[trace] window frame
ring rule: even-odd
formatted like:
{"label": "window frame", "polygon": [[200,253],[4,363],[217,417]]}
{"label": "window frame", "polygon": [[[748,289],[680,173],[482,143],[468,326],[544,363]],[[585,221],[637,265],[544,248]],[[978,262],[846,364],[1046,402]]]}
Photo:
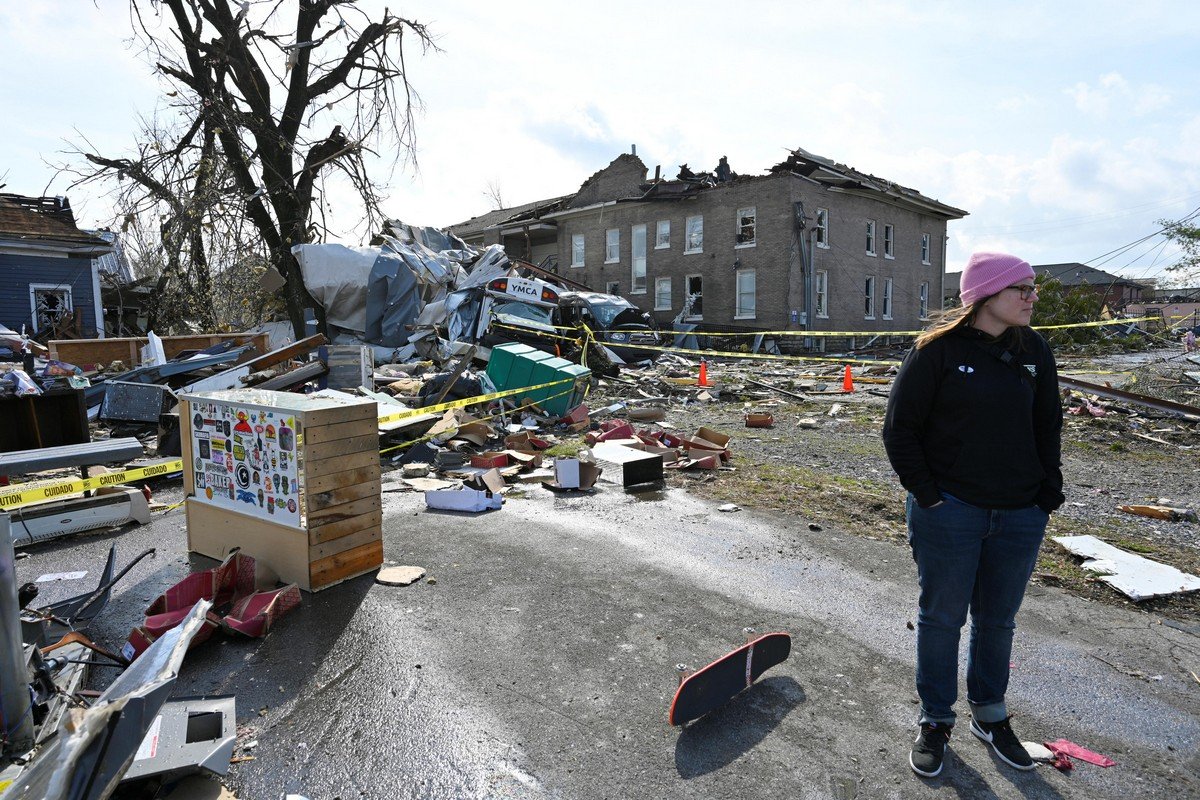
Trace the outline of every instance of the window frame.
{"label": "window frame", "polygon": [[[704,219],[703,214],[698,214],[685,217],[684,242],[684,255],[703,253],[704,237],[703,225]],[[691,224],[693,220],[699,221],[699,246],[692,249],[691,242],[692,237],[691,230]]]}
{"label": "window frame", "polygon": [[608,281],[606,284],[606,293],[616,296],[621,296],[621,294],[618,281]]}
{"label": "window frame", "polygon": [[[654,283],[654,311],[672,311],[672,278],[668,276],[655,278]],[[665,305],[660,301],[661,293],[661,287],[665,284],[666,290],[666,300]]]}
{"label": "window frame", "polygon": [[[620,262],[620,228],[610,228],[605,230],[605,264],[614,264]],[[615,256],[612,254],[615,247]],[[615,242],[613,240],[615,233]]]}
{"label": "window frame", "polygon": [[[586,254],[586,238],[584,233],[573,233],[571,239],[571,255],[570,268],[582,268],[585,266]],[[577,253],[576,246],[578,243],[578,254],[579,260],[575,261]]]}
{"label": "window frame", "polygon": [[816,241],[817,247],[824,249],[830,249],[829,234],[829,214],[828,209],[822,208],[817,208],[815,219]]}
{"label": "window frame", "polygon": [[[670,249],[671,220],[658,220],[656,224],[656,239],[654,249]],[[663,241],[664,235],[664,225],[665,227],[665,242]]]}
{"label": "window frame", "polygon": [[924,265],[931,265],[931,234],[923,232],[921,235],[921,263]]}
{"label": "window frame", "polygon": [[876,284],[876,276],[872,275],[865,276],[864,291],[864,320],[876,320],[875,314],[876,308],[875,300]]}
{"label": "window frame", "polygon": [[883,320],[891,320],[893,317],[893,296],[894,282],[892,277],[886,277],[883,282],[882,313]]}
{"label": "window frame", "polygon": [[703,321],[703,275],[700,273],[689,273],[684,276],[685,280],[684,293],[684,303],[690,293],[690,287],[691,279],[696,278],[700,283],[700,290],[701,306],[699,314],[691,314],[685,317],[683,321]]}
{"label": "window frame", "polygon": [[829,274],[827,270],[820,270],[815,272],[814,299],[815,308],[814,311],[816,317],[822,319],[829,319],[828,288],[828,276]]}
{"label": "window frame", "polygon": [[[736,269],[735,282],[735,299],[734,320],[749,320],[756,319],[757,299],[757,290],[756,269]],[[753,301],[754,307],[747,313],[742,305],[742,297],[743,293],[742,280],[748,278],[753,282],[753,287],[750,293]]]}
{"label": "window frame", "polygon": [[75,309],[74,302],[74,286],[69,283],[38,283],[28,283],[31,312],[30,320],[35,333],[40,333],[46,330],[38,325],[37,292],[42,291],[62,294],[64,302],[66,314],[73,314]]}
{"label": "window frame", "polygon": [[884,223],[883,251],[885,259],[895,259],[895,250],[894,246],[895,240],[895,236],[894,225],[890,223]]}
{"label": "window frame", "polygon": [[[756,206],[750,206],[737,209],[735,217],[735,249],[743,249],[756,247],[757,221]],[[750,230],[750,238],[746,241],[739,241],[739,238],[745,235],[744,231],[747,226]],[[743,218],[747,217],[751,220],[748,226],[744,225]]]}
{"label": "window frame", "polygon": [[929,313],[929,282],[921,282],[919,289],[919,306],[918,311],[919,315],[919,319],[924,320],[928,319]]}
{"label": "window frame", "polygon": [[874,258],[877,254],[875,249],[876,241],[876,221],[869,218],[866,222],[867,231],[866,242],[866,255]]}
{"label": "window frame", "polygon": [[[630,294],[646,294],[648,290],[647,267],[647,244],[648,226],[644,223],[631,226],[631,275]],[[637,255],[639,234],[641,241],[641,256]],[[640,277],[641,288],[638,288],[638,281]]]}

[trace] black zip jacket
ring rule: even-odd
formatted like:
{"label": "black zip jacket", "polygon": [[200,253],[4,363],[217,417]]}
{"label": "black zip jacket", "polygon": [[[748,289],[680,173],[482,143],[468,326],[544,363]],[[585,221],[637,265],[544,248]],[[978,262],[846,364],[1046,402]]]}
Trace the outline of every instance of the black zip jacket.
{"label": "black zip jacket", "polygon": [[[1049,514],[1062,504],[1061,441],[1062,413],[1054,354],[1041,336],[1027,328],[1022,349],[1006,364],[998,357],[1003,351],[989,335],[968,326],[949,332],[920,349],[914,347],[905,358],[890,394],[883,432],[886,453],[901,482],[922,507],[933,506],[946,493],[972,505],[995,509],[1027,507],[1036,504]],[[1017,370],[1032,372],[1032,382]]]}

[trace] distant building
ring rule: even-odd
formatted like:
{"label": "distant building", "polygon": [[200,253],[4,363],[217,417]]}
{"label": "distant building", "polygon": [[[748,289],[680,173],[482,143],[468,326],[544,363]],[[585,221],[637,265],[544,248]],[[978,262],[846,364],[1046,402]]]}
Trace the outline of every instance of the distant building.
{"label": "distant building", "polygon": [[646,165],[634,154],[623,154],[584,182],[575,194],[488,213],[449,228],[472,245],[503,244],[510,255],[540,264],[596,290],[622,295],[666,324],[677,317],[710,330],[845,330],[879,332],[916,329],[931,310],[940,308],[947,223],[968,213],[902,186],[798,149],[762,175],[737,175],[723,157],[713,172],[693,172],[684,164],[675,179],[648,178]]}
{"label": "distant building", "polygon": [[1143,293],[1150,294],[1150,288],[1145,284],[1091,267],[1085,264],[1075,262],[1058,264],[1034,265],[1033,269],[1037,275],[1058,280],[1066,288],[1087,287],[1103,298],[1104,304],[1115,310],[1124,309],[1129,303],[1141,302]]}
{"label": "distant building", "polygon": [[0,192],[0,322],[19,333],[23,325],[29,332],[48,339],[56,330],[62,336],[103,337],[103,319],[98,259],[113,249],[108,242],[77,227],[68,200],[64,197],[30,197]]}

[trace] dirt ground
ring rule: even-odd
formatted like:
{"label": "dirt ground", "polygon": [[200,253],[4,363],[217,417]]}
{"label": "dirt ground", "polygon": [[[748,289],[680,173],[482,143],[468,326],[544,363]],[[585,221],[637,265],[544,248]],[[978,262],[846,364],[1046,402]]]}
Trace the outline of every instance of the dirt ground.
{"label": "dirt ground", "polygon": [[[814,394],[806,391],[823,385],[827,391],[841,389],[840,375],[804,375],[802,369],[742,361],[709,367],[721,388],[717,401],[698,400],[695,387],[672,387],[650,376],[671,372],[687,376],[687,369],[659,366],[653,371],[625,371],[627,383],[603,382],[590,407],[623,400],[666,407],[666,426],[689,434],[703,424],[733,436],[731,468],[716,472],[668,471],[668,483],[711,499],[747,508],[770,509],[800,516],[815,533],[828,528],[907,546],[903,510],[904,492],[888,464],[880,436],[889,384],[858,382],[854,394]],[[1097,602],[1119,604],[1189,622],[1200,620],[1200,592],[1134,603],[1078,565],[1080,561],[1054,542],[1052,537],[1087,534],[1193,574],[1200,573],[1200,523],[1167,521],[1128,514],[1117,509],[1122,504],[1157,504],[1200,510],[1200,422],[1171,417],[1138,405],[1093,398],[1093,403],[1108,412],[1103,416],[1064,414],[1063,457],[1066,503],[1051,519],[1033,582],[1058,587]],[[1085,380],[1195,406],[1200,387],[1181,373],[1200,367],[1181,358],[1176,349],[1081,360],[1060,355],[1060,371]],[[742,414],[749,408],[770,410],[776,420],[772,428],[746,428]],[[759,387],[748,378],[808,396],[807,402]],[[1080,404],[1079,393],[1065,392],[1064,406]],[[656,403],[654,391],[666,388],[666,403]]]}

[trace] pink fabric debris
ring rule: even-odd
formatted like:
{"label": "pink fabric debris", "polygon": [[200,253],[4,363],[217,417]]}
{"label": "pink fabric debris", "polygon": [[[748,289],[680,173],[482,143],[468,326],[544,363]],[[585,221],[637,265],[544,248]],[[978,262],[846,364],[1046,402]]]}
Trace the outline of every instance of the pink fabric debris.
{"label": "pink fabric debris", "polygon": [[1115,766],[1116,762],[1106,756],[1094,752],[1068,740],[1061,739],[1051,742],[1045,742],[1045,746],[1057,755],[1061,753],[1098,766],[1105,767]]}

